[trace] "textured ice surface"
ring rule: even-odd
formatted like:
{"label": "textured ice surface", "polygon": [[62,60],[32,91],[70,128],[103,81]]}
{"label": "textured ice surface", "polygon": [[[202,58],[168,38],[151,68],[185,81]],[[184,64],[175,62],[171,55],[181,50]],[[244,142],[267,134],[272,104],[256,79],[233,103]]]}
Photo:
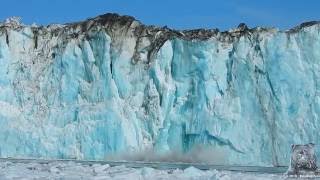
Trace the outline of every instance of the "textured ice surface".
{"label": "textured ice surface", "polygon": [[172,32],[167,29],[157,30],[142,26],[138,21],[122,21],[121,17],[115,24],[106,18],[81,24],[67,25],[53,25],[46,27],[32,27],[19,25],[15,20],[0,25],[0,157],[32,157],[94,159],[104,159],[115,155],[154,151],[159,154],[172,153],[182,154],[196,149],[206,149],[206,160],[218,163],[230,164],[273,165],[288,165],[290,157],[290,144],[318,143],[320,136],[319,132],[320,98],[319,94],[320,66],[320,30],[319,23],[284,32],[273,29],[238,29],[223,33],[217,32],[205,40],[185,38],[182,32]]}
{"label": "textured ice surface", "polygon": [[262,179],[269,180],[273,179],[275,180],[286,179],[286,177],[280,174],[266,174],[244,173],[211,170],[205,171],[200,170],[193,167],[190,167],[184,170],[177,169],[175,170],[159,170],[147,167],[138,169],[128,168],[124,166],[119,166],[111,167],[107,165],[94,164],[90,166],[71,162],[67,163],[63,163],[61,162],[44,164],[32,163],[22,163],[0,162],[0,179],[6,180],[17,179],[89,179],[101,180],[112,179],[128,179],[133,180],[162,179],[174,180],[178,179],[185,180],[191,179],[214,180],[231,180],[235,179],[240,180],[258,180]]}

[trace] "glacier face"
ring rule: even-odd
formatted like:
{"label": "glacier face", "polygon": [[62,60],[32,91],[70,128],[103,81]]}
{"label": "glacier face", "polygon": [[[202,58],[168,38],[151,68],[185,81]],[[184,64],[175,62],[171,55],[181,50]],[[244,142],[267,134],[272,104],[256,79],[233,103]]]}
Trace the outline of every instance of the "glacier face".
{"label": "glacier face", "polygon": [[212,152],[212,162],[221,155],[224,164],[256,165],[288,165],[291,144],[314,142],[316,145],[320,139],[319,129],[320,101],[319,91],[320,63],[320,25],[316,23],[300,27],[284,32],[273,29],[239,27],[228,32],[210,31],[187,31],[179,32],[164,28],[148,27],[129,17],[112,15],[105,15],[79,23],[41,27],[24,26],[13,21],[0,24],[0,157],[29,157],[95,159],[104,159],[117,154],[143,152],[151,149],[160,154],[171,152],[186,153],[199,147],[204,147]]}

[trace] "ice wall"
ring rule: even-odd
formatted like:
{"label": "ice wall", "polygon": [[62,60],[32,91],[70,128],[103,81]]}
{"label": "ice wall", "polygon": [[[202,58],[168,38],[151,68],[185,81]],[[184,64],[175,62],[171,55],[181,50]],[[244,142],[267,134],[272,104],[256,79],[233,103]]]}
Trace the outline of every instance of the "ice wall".
{"label": "ice wall", "polygon": [[213,160],[222,155],[224,164],[259,165],[287,165],[289,161],[290,145],[294,143],[318,143],[320,139],[320,97],[319,93],[320,65],[320,23],[305,24],[285,32],[274,29],[255,28],[249,29],[243,25],[227,32],[211,30],[176,31],[165,28],[146,26],[130,17],[109,14],[78,23],[44,27],[24,26],[13,20],[0,24],[0,157],[11,157],[75,158],[80,159],[104,159],[117,154],[143,152],[151,149],[158,154],[172,152],[183,154],[200,147],[212,152],[207,158]]}

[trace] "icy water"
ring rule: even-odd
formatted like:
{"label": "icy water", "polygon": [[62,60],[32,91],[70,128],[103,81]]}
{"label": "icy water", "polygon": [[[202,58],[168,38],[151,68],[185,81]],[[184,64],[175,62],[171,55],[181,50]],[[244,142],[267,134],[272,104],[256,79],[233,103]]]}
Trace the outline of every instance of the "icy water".
{"label": "icy water", "polygon": [[198,164],[174,163],[129,162],[110,162],[88,161],[56,160],[54,161],[44,160],[16,159],[0,159],[0,179],[80,179],[129,179],[131,180],[152,179],[221,179],[225,180],[232,179],[246,179],[287,179],[287,177],[283,175],[286,167],[269,168],[263,167],[225,166],[221,166]]}

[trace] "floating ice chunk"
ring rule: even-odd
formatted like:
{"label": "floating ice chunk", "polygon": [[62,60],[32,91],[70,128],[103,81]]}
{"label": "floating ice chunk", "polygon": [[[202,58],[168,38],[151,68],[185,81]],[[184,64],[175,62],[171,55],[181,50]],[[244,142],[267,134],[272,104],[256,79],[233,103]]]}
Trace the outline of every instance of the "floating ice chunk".
{"label": "floating ice chunk", "polygon": [[110,166],[109,164],[103,164],[105,165],[96,164],[98,165],[93,165],[94,172],[100,174],[98,173],[102,173],[106,171]]}
{"label": "floating ice chunk", "polygon": [[204,174],[203,171],[200,170],[192,166],[188,168],[183,171],[184,173],[184,175],[191,177],[203,176],[202,175]]}

